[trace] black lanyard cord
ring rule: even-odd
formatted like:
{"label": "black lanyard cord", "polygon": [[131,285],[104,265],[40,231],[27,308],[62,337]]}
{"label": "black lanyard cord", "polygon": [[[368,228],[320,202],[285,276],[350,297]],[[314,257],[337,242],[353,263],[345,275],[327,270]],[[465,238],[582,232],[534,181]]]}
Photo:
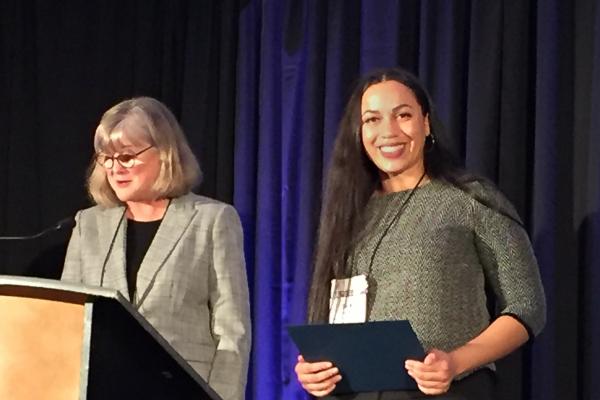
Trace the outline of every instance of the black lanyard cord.
{"label": "black lanyard cord", "polygon": [[375,256],[383,240],[388,233],[392,226],[395,224],[402,214],[403,211],[412,197],[416,190],[418,188],[425,176],[424,172],[416,184],[411,190],[398,209],[396,213],[389,224],[388,224],[383,233],[378,240],[376,244],[372,253],[368,268],[367,277],[371,276],[372,268]]}

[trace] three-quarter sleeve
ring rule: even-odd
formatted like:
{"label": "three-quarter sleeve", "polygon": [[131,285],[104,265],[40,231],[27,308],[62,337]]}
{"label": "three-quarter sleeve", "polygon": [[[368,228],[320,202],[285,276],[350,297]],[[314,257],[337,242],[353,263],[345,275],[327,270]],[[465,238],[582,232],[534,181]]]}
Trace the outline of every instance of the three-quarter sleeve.
{"label": "three-quarter sleeve", "polygon": [[494,189],[486,188],[483,194],[485,199],[492,199],[493,208],[473,200],[473,211],[475,226],[475,242],[484,270],[487,280],[494,292],[496,299],[496,307],[498,315],[510,315],[522,323],[529,333],[530,338],[539,334],[545,324],[546,316],[546,303],[538,266],[529,237],[523,226],[518,222],[519,218],[513,207],[501,193]]}

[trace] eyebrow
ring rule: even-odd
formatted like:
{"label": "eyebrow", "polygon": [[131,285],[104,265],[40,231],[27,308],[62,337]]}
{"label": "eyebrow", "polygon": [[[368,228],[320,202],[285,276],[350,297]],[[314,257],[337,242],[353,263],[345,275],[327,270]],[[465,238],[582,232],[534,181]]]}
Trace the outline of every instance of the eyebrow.
{"label": "eyebrow", "polygon": [[[397,106],[392,109],[392,112],[396,112],[401,109],[405,107],[414,108],[409,104],[404,103]],[[377,114],[381,112],[377,110],[368,110],[370,109],[366,110],[360,115],[363,116],[368,113],[373,113]]]}
{"label": "eyebrow", "polygon": [[98,151],[100,153],[107,155],[110,153],[115,154],[123,154],[123,151],[128,150],[129,150],[135,146],[131,146],[133,145],[118,146],[118,150],[115,145],[113,146],[108,145],[103,148]]}

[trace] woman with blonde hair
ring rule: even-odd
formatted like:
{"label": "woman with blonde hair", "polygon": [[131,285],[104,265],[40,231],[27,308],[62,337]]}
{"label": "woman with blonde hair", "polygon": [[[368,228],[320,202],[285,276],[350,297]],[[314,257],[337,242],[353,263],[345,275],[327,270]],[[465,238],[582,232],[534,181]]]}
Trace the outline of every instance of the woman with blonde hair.
{"label": "woman with blonde hair", "polygon": [[200,181],[201,171],[176,119],[165,105],[153,98],[140,97],[121,102],[108,110],[103,116],[94,136],[95,157],[90,167],[88,191],[96,206],[77,212],[76,223],[68,248],[62,280],[118,289],[193,368],[225,399],[240,400],[244,395],[251,339],[248,287],[245,268],[241,224],[234,208],[218,201],[193,194],[190,190]]}

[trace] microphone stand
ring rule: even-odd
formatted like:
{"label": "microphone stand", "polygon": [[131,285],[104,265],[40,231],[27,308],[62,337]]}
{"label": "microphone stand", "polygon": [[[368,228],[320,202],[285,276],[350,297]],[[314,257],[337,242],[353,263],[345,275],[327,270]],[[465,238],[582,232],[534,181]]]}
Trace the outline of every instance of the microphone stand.
{"label": "microphone stand", "polygon": [[0,236],[0,241],[12,241],[31,240],[39,238],[44,236],[50,233],[68,228],[71,228],[75,226],[75,221],[73,217],[67,217],[54,225],[43,230],[37,233],[31,235],[15,236]]}
{"label": "microphone stand", "polygon": [[[16,250],[15,255],[19,253],[21,267],[17,269],[11,269],[10,271],[0,270],[0,274],[4,274],[32,276],[40,277],[50,279],[59,279],[61,271],[59,268],[64,262],[66,246],[60,245],[53,245],[40,252],[34,251],[34,258],[31,260],[26,256],[27,252]],[[28,235],[18,235],[0,236],[0,245],[4,243],[8,244],[0,247],[5,249],[0,251],[1,259],[0,268],[4,267],[4,263],[13,257],[4,252],[10,247],[17,246],[19,249],[23,245],[36,242],[51,234],[67,229],[72,229],[75,225],[75,219],[71,216],[60,221],[52,226],[34,234]],[[53,268],[47,266],[52,264]]]}

